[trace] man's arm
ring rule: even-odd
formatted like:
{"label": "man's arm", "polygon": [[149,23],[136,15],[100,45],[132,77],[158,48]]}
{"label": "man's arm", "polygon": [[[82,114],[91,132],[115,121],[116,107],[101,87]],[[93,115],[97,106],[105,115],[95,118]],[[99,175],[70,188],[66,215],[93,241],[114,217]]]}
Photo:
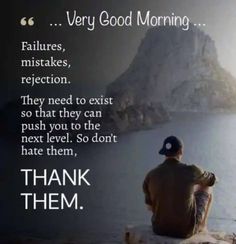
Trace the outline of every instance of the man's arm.
{"label": "man's arm", "polygon": [[143,190],[145,197],[145,202],[147,206],[148,210],[152,211],[152,203],[148,187],[148,181],[149,181],[148,177],[149,179],[148,175],[147,175],[143,183]]}
{"label": "man's arm", "polygon": [[199,167],[195,165],[190,166],[192,167],[194,176],[194,184],[197,184],[205,186],[213,186],[218,180],[214,173],[206,171]]}

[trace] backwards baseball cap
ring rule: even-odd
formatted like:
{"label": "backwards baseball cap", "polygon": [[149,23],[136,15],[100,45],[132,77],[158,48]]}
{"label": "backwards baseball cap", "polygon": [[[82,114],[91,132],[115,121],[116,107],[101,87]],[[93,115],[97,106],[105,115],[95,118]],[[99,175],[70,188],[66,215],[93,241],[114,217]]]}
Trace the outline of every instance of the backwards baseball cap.
{"label": "backwards baseball cap", "polygon": [[170,136],[166,138],[163,143],[163,146],[159,152],[159,154],[167,156],[172,156],[176,154],[183,146],[183,141],[178,138],[174,136]]}

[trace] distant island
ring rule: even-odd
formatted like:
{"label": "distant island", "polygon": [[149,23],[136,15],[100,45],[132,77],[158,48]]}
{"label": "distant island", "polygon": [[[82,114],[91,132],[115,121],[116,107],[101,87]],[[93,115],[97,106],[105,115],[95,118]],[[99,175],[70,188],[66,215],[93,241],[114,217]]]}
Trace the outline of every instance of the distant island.
{"label": "distant island", "polygon": [[146,35],[142,41],[134,58],[126,71],[106,88],[106,95],[114,98],[114,105],[106,113],[107,122],[110,128],[114,128],[119,132],[125,132],[129,131],[149,128],[158,123],[166,121],[170,118],[169,113],[174,112],[187,111],[189,112],[236,111],[236,79],[219,64],[216,48],[213,40],[205,33],[192,24],[186,33],[177,27],[161,27],[149,29]]}

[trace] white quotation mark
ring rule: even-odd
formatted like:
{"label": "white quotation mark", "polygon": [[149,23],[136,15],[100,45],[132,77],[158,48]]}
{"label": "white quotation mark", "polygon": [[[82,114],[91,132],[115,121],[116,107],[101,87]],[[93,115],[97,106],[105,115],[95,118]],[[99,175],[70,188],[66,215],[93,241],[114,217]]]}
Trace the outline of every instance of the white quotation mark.
{"label": "white quotation mark", "polygon": [[27,19],[28,18],[24,17],[20,20],[20,24],[23,26],[27,26],[25,25],[32,26],[34,25],[34,19],[33,21],[34,17],[30,17],[27,21]]}

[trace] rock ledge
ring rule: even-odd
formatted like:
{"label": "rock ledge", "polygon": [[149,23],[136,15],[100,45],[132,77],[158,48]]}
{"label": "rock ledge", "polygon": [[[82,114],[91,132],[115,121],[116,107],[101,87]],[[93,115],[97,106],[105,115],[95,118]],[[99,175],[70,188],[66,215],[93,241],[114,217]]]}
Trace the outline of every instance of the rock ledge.
{"label": "rock ledge", "polygon": [[195,235],[190,238],[185,239],[166,237],[168,236],[161,236],[155,235],[152,231],[152,227],[147,225],[135,226],[130,225],[126,227],[125,232],[125,240],[127,244],[141,244],[139,243],[146,244],[197,244],[201,243],[216,244],[222,244],[235,243],[234,240],[235,242],[233,235],[230,235],[223,232],[216,232],[200,233]]}

